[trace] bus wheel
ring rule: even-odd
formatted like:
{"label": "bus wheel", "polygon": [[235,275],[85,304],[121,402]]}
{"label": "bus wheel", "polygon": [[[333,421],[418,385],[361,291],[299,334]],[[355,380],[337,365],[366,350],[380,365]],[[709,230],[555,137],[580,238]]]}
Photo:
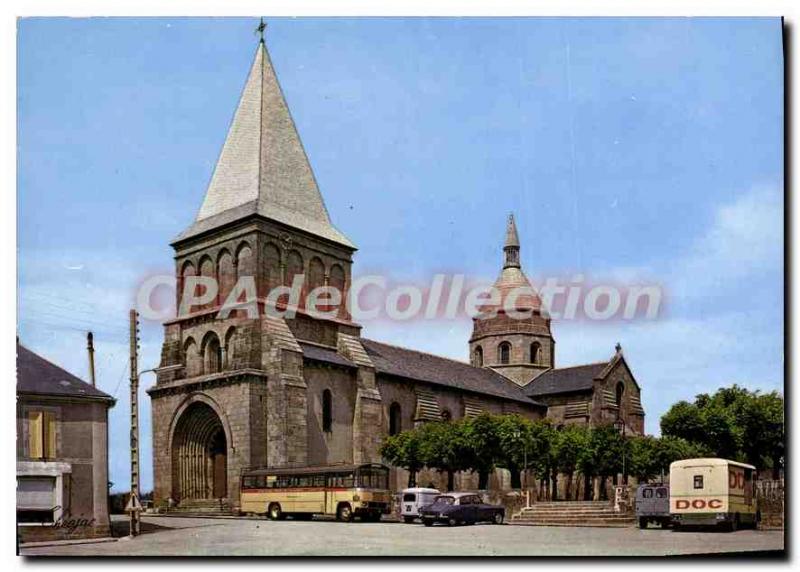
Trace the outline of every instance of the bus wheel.
{"label": "bus wheel", "polygon": [[411,524],[414,522],[415,518],[416,517],[410,516],[404,516],[404,522],[407,524]]}
{"label": "bus wheel", "polygon": [[271,503],[268,508],[268,515],[269,519],[275,521],[283,519],[283,515],[280,504],[276,503]]}
{"label": "bus wheel", "polygon": [[348,503],[344,503],[338,506],[337,513],[337,519],[344,522],[350,522],[353,518],[353,514],[351,506]]}
{"label": "bus wheel", "polygon": [[641,529],[646,529],[648,525],[648,522],[646,518],[642,517],[640,517],[638,523],[638,527]]}

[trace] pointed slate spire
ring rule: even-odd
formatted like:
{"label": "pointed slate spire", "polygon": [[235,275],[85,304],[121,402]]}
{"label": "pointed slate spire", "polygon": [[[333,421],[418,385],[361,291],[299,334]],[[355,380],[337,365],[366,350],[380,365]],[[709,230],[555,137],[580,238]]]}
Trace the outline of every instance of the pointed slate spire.
{"label": "pointed slate spire", "polygon": [[251,215],[257,214],[351,248],[356,248],[331,222],[312,170],[284,97],[263,40],[258,46],[244,89],[201,207],[194,224],[177,239],[184,239]]}
{"label": "pointed slate spire", "polygon": [[[516,308],[521,309],[539,309],[543,306],[541,300],[527,277],[521,268],[520,259],[520,242],[513,214],[509,214],[505,239],[503,248],[505,259],[500,275],[494,284],[494,288],[499,292],[502,307],[505,300],[513,291],[517,290],[516,297]],[[482,306],[483,310],[492,306]]]}
{"label": "pointed slate spire", "polygon": [[504,268],[514,267],[519,268],[520,266],[519,258],[520,244],[517,229],[515,223],[513,214],[509,214],[504,247],[505,259]]}

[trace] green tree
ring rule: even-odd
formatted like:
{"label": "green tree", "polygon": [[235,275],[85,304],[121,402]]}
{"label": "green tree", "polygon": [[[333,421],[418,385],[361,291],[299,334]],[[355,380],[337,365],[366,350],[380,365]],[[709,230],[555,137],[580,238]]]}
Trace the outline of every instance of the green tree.
{"label": "green tree", "polygon": [[499,416],[496,427],[498,444],[497,465],[509,470],[511,474],[511,487],[515,489],[521,488],[521,470],[532,466],[535,459],[546,454],[548,445],[547,439],[548,423],[541,421],[533,422],[516,414]]}
{"label": "green tree", "polygon": [[682,438],[706,450],[709,455],[748,462],[761,469],[772,468],[774,478],[778,476],[785,452],[784,421],[784,401],[782,396],[776,392],[762,394],[758,391],[750,391],[737,385],[720,389],[713,394],[698,394],[693,403],[682,401],[674,404],[661,420],[662,435]]}
{"label": "green tree", "polygon": [[389,464],[406,469],[409,473],[407,486],[412,487],[416,486],[416,478],[417,472],[423,468],[424,464],[421,454],[420,447],[421,443],[419,430],[407,430],[393,436],[388,436],[384,439],[380,448],[380,454]]}
{"label": "green tree", "polygon": [[[557,473],[565,474],[567,478],[567,496],[571,490],[575,473],[578,469],[581,456],[588,445],[589,439],[589,430],[585,426],[575,425],[567,425],[560,430],[554,432],[551,442],[551,448],[553,460],[553,470]],[[554,494],[551,498],[556,499],[557,486],[553,486]]]}
{"label": "green tree", "polygon": [[479,477],[478,489],[484,490],[488,488],[489,476],[495,469],[498,452],[499,442],[497,431],[498,417],[485,412],[474,418],[465,420],[463,427],[463,436],[466,441],[468,457],[464,462],[471,470],[478,473]]}
{"label": "green tree", "polygon": [[447,422],[443,421],[426,423],[417,429],[420,439],[420,457],[425,466],[447,474],[447,490],[451,492],[454,488],[454,477],[456,472],[463,470],[471,470],[469,464],[471,457],[467,431],[465,431],[466,424],[461,420],[454,422]]}
{"label": "green tree", "polygon": [[605,424],[593,428],[590,434],[589,445],[588,449],[591,451],[595,474],[600,477],[600,500],[607,500],[605,485],[607,477],[618,474],[622,470],[623,448],[623,439],[618,429],[612,424]]}

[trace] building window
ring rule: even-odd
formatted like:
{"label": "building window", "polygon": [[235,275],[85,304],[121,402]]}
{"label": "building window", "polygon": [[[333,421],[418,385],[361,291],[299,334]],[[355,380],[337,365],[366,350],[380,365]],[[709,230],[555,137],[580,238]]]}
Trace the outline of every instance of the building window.
{"label": "building window", "polygon": [[443,421],[445,422],[449,422],[452,420],[452,416],[451,412],[447,409],[443,409],[441,416]]}
{"label": "building window", "polygon": [[502,342],[498,347],[498,360],[500,364],[510,364],[510,355],[511,347],[510,343],[506,342]]}
{"label": "building window", "polygon": [[25,477],[17,477],[17,522],[21,524],[50,524],[55,521],[56,493],[57,480],[52,477]]}
{"label": "building window", "polygon": [[39,459],[52,459],[56,457],[56,447],[55,416],[53,412],[45,411],[28,411],[28,443],[29,457]]}
{"label": "building window", "polygon": [[222,350],[219,340],[214,333],[207,338],[204,353],[204,373],[206,375],[220,372],[222,365]]}
{"label": "building window", "polygon": [[623,382],[619,382],[616,386],[616,395],[615,399],[617,407],[621,406],[624,393],[625,387]]}
{"label": "building window", "polygon": [[327,389],[323,391],[322,398],[322,427],[324,432],[332,432],[332,395],[330,390]]}
{"label": "building window", "polygon": [[401,406],[397,402],[393,402],[390,407],[389,412],[389,435],[395,435],[401,432],[402,428],[401,410]]}
{"label": "building window", "polygon": [[476,367],[482,367],[483,365],[483,351],[481,346],[477,346],[475,349],[474,358],[474,362]]}
{"label": "building window", "polygon": [[540,351],[541,347],[538,342],[533,342],[530,346],[530,363],[534,364],[538,364],[540,360]]}

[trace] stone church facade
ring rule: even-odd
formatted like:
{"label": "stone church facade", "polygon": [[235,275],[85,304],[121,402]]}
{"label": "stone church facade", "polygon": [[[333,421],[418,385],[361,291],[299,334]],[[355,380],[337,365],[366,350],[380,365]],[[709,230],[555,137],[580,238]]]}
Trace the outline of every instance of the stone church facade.
{"label": "stone church facade", "polygon": [[[291,320],[264,311],[277,303],[267,296],[277,287],[291,285],[299,274],[304,277],[301,299],[318,286],[333,286],[346,293],[351,283],[355,246],[332,224],[262,40],[259,46],[202,206],[193,224],[173,241],[178,292],[178,316],[167,322],[156,384],[148,390],[152,408],[155,501],[187,503],[219,498],[237,505],[241,469],[256,466],[307,466],[381,461],[378,451],[382,437],[428,421],[473,416],[482,412],[517,413],[534,420],[553,415],[559,422],[600,423],[615,411],[623,413],[632,431],[642,432],[643,417],[637,385],[620,352],[590,382],[558,392],[563,375],[555,369],[555,344],[548,319],[536,294],[518,298],[518,307],[533,311],[526,320],[513,320],[501,311],[494,318],[476,321],[470,342],[471,364],[366,339],[343,305],[325,319],[299,308]],[[519,263],[520,247],[515,222],[510,218],[504,251],[506,259],[497,286],[503,292],[528,283]],[[240,309],[219,317],[219,307],[243,277],[252,277],[257,297],[257,318]],[[181,294],[188,277],[214,278],[220,287],[206,302],[189,307]],[[616,410],[607,408],[604,399],[618,379],[625,385]],[[571,414],[577,401],[588,404],[583,419]],[[404,486],[402,471],[393,470],[393,485]],[[468,476],[461,477],[460,487],[474,486]],[[292,303],[279,298],[277,306]]]}

